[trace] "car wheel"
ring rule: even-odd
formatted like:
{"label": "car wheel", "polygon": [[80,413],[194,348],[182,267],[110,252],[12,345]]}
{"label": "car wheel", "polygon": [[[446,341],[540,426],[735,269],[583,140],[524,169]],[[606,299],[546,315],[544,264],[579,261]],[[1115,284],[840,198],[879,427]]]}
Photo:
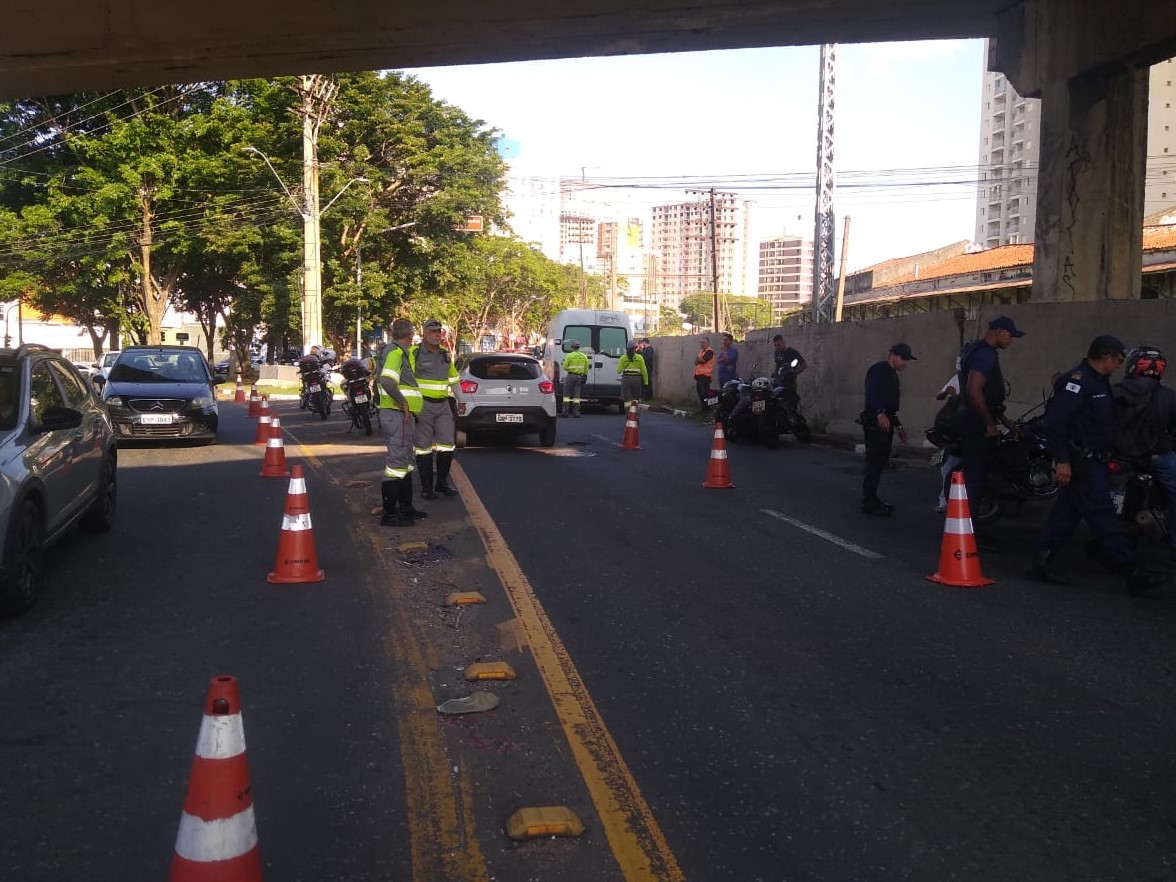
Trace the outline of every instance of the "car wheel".
{"label": "car wheel", "polygon": [[551,421],[539,434],[539,439],[542,446],[546,447],[550,447],[554,446],[556,435],[556,425],[555,421]]}
{"label": "car wheel", "polygon": [[5,579],[0,585],[0,614],[14,615],[27,611],[34,603],[41,590],[44,576],[44,529],[40,509],[33,501],[26,499],[22,503],[10,530],[5,556]]}
{"label": "car wheel", "polygon": [[[88,532],[107,532],[113,527],[117,500],[117,461],[112,453],[104,458],[100,478],[97,496],[90,508],[79,522],[80,528]],[[211,443],[215,443],[214,437]]]}
{"label": "car wheel", "polygon": [[619,413],[624,416],[627,412],[626,406],[624,401],[620,401],[617,405]]}
{"label": "car wheel", "polygon": [[468,443],[468,438],[467,434],[464,430],[458,429],[455,432],[455,446],[458,448],[465,448]]}

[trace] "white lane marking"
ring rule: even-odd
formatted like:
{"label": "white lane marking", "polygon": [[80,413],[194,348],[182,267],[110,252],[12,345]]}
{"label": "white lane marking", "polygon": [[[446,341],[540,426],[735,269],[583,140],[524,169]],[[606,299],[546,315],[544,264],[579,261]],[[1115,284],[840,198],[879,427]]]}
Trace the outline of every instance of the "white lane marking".
{"label": "white lane marking", "polygon": [[761,512],[833,543],[846,550],[869,559],[877,560],[886,559],[884,555],[879,554],[828,532],[789,517],[779,512],[764,508]]}

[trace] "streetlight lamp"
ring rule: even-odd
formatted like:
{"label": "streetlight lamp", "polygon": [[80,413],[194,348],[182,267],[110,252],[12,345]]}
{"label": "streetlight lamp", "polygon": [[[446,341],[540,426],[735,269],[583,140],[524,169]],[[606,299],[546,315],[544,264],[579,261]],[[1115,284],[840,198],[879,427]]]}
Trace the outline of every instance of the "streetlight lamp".
{"label": "streetlight lamp", "polygon": [[371,183],[366,177],[351,178],[325,206],[319,207],[317,165],[312,163],[309,168],[304,166],[303,199],[301,205],[285,184],[267,156],[255,146],[244,146],[242,150],[258,155],[263,160],[302,219],[304,232],[303,243],[303,288],[301,302],[301,312],[304,354],[315,341],[323,343],[321,276],[320,218],[343,194],[353,183]]}

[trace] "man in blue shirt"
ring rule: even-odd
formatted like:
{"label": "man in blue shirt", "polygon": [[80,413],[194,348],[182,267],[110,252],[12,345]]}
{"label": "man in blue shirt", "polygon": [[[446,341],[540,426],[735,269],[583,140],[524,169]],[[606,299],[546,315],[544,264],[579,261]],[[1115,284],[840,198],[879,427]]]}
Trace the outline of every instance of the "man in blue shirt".
{"label": "man in blue shirt", "polygon": [[908,343],[897,343],[890,348],[886,359],[871,366],[865,376],[865,407],[860,418],[865,434],[866,462],[863,482],[861,511],[865,514],[885,517],[893,514],[894,506],[878,498],[877,491],[881,476],[890,458],[896,430],[904,444],[909,440],[899,418],[900,394],[899,372],[916,359]]}
{"label": "man in blue shirt", "polygon": [[738,359],[738,352],[734,344],[733,336],[729,333],[723,333],[721,347],[717,357],[718,372],[717,376],[719,388],[722,388],[723,384],[738,377],[737,363]]}
{"label": "man in blue shirt", "polygon": [[1043,423],[1047,445],[1056,463],[1054,480],[1061,488],[1027,577],[1046,584],[1067,585],[1071,581],[1051,568],[1057,550],[1074,532],[1079,522],[1085,518],[1107,566],[1125,578],[1126,587],[1134,595],[1150,594],[1162,587],[1168,576],[1140,569],[1124,528],[1111,502],[1107,465],[1116,440],[1115,409],[1110,377],[1125,361],[1124,345],[1116,338],[1105,334],[1094,339],[1083,362],[1058,377]]}

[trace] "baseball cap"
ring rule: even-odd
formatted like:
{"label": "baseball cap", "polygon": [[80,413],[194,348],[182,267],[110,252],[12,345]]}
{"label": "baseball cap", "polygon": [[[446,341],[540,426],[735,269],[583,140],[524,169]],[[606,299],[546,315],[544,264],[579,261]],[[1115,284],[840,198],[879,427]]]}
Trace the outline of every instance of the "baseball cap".
{"label": "baseball cap", "polygon": [[1012,337],[1017,338],[1024,336],[1024,332],[1018,330],[1012,318],[1005,316],[1001,316],[989,321],[988,330],[1004,330],[1009,332]]}
{"label": "baseball cap", "polygon": [[1095,350],[1096,348],[1106,354],[1125,355],[1125,347],[1121,340],[1112,335],[1100,335],[1092,342],[1091,351]]}
{"label": "baseball cap", "polygon": [[580,349],[581,343],[577,340],[572,340],[570,345],[574,349]]}
{"label": "baseball cap", "polygon": [[424,322],[423,327],[424,330],[442,330],[442,325],[440,321],[434,318],[430,318]]}
{"label": "baseball cap", "polygon": [[917,360],[908,344],[904,343],[896,343],[890,348],[889,352],[907,360]]}

